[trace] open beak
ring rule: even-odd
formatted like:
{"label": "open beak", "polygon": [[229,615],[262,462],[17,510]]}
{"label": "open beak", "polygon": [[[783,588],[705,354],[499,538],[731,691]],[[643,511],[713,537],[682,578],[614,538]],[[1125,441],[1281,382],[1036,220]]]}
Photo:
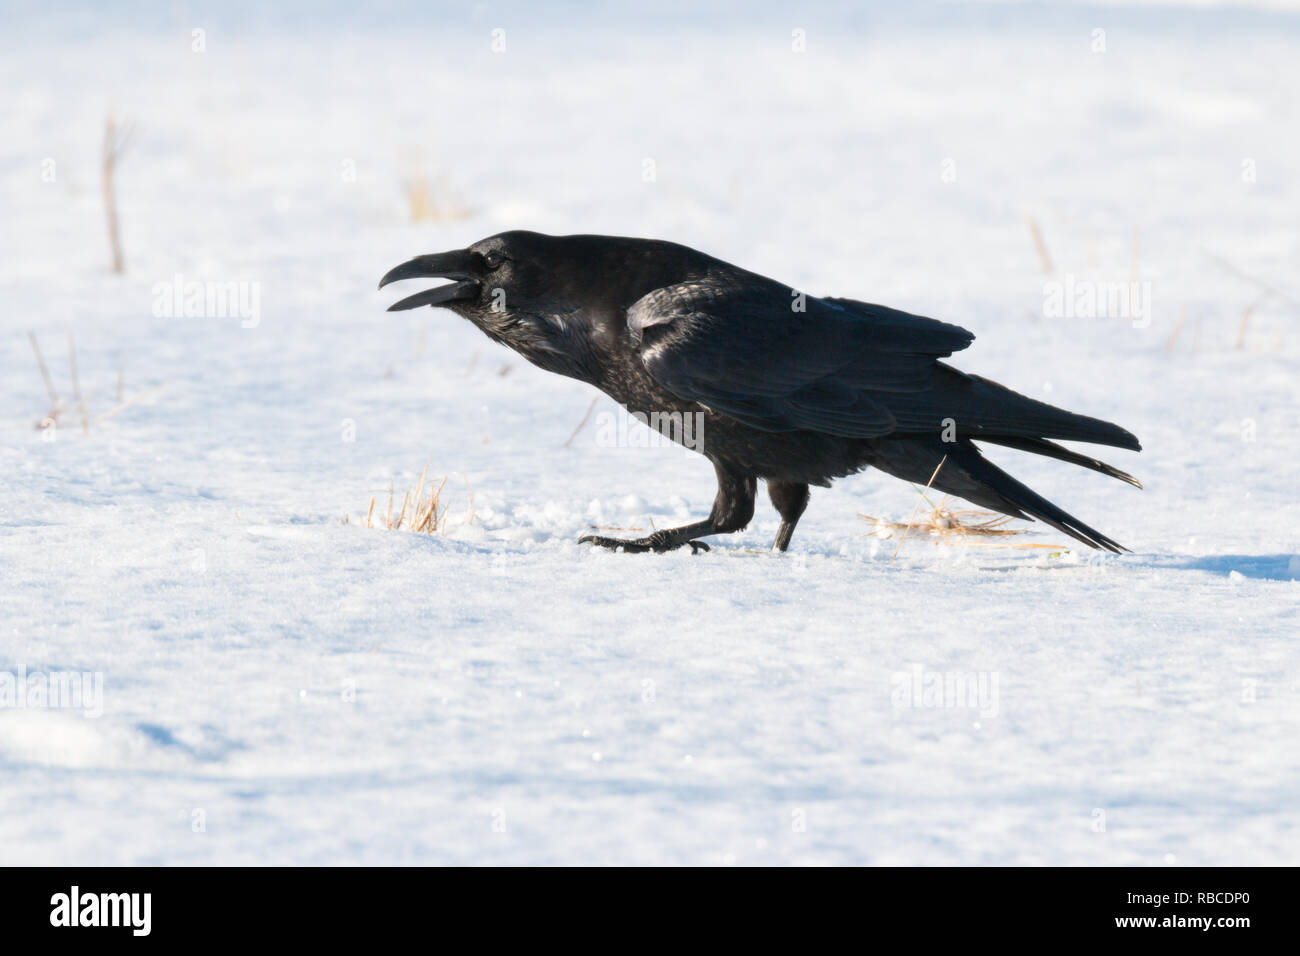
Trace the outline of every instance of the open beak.
{"label": "open beak", "polygon": [[403,311],[426,305],[437,306],[456,301],[476,298],[481,292],[481,283],[471,278],[470,268],[471,255],[468,251],[461,250],[444,253],[418,256],[396,267],[383,276],[379,284],[380,289],[393,282],[414,278],[445,278],[461,280],[410,296],[390,306],[387,311]]}

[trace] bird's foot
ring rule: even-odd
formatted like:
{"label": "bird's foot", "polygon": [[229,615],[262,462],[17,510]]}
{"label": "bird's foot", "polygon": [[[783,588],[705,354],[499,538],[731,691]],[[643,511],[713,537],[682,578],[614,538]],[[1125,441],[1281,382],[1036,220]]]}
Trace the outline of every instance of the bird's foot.
{"label": "bird's foot", "polygon": [[689,545],[693,554],[710,550],[708,543],[697,540],[676,540],[656,534],[640,539],[623,539],[592,535],[584,535],[578,539],[578,543],[587,543],[613,550],[622,550],[628,553],[645,553],[649,552],[662,553]]}

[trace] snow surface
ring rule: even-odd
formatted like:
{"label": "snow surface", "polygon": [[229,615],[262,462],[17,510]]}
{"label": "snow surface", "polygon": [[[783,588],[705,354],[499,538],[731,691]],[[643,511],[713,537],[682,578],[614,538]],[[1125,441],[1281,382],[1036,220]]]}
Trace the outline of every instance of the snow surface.
{"label": "snow surface", "polygon": [[[47,707],[0,709],[0,863],[1294,864],[1300,741],[1297,312],[1300,295],[1300,15],[1263,7],[730,5],[706,11],[670,2],[632,5],[298,5],[272,12],[243,4],[7,5],[0,42],[0,360],[0,673],[99,672],[103,716]],[[670,237],[810,291],[873,300],[960,323],[979,336],[954,362],[1032,395],[1130,427],[1146,449],[1103,456],[1143,479],[1145,492],[1056,462],[992,450],[1016,475],[1135,553],[969,548],[874,538],[859,513],[906,521],[918,499],[904,482],[869,472],[816,492],[787,555],[767,553],[777,519],[763,498],[752,526],[701,556],[596,553],[574,543],[589,526],[662,527],[702,516],[714,492],[709,464],[677,447],[609,447],[597,425],[617,409],[603,398],[567,447],[594,391],[532,368],[445,311],[383,313],[399,293],[374,286],[392,264],[510,228]],[[1044,281],[1068,273],[1085,282],[1151,282],[1151,320],[1044,317]],[[448,531],[439,537],[358,527],[370,500],[411,485],[424,465],[447,481]],[[185,281],[256,283],[259,319],[155,317],[155,285]],[[112,109],[136,128],[118,176],[127,275],[110,274],[97,167],[104,117]],[[50,436],[33,427],[49,406],[25,332],[35,331],[60,394],[70,396],[69,334],[92,417],[114,408],[119,367],[134,405],[82,433],[75,411]],[[464,217],[412,224],[401,183],[418,172]],[[980,681],[983,704],[909,696],[916,676]],[[1056,272],[1046,277],[1026,221],[1038,223]],[[1036,527],[1026,541],[1065,543]]]}

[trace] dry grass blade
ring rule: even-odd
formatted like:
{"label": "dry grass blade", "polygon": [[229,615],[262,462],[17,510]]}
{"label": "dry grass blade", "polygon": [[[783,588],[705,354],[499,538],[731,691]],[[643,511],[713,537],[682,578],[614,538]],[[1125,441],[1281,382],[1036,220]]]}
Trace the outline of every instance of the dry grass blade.
{"label": "dry grass blade", "polygon": [[73,386],[74,407],[80,410],[83,434],[88,434],[89,423],[87,409],[87,400],[82,394],[80,389],[74,337],[70,332],[68,337],[70,370]]}
{"label": "dry grass blade", "polygon": [[123,274],[125,270],[120,236],[119,219],[116,200],[115,179],[116,168],[130,140],[132,132],[130,125],[120,128],[112,115],[106,120],[102,152],[102,184],[108,233],[113,263],[113,272]]}
{"label": "dry grass blade", "polygon": [[[470,211],[463,201],[448,195],[445,189],[435,189],[428,175],[419,174],[407,178],[404,185],[411,222],[439,221],[446,222],[463,220],[470,215]],[[434,193],[441,193],[443,197],[441,202]]]}
{"label": "dry grass blade", "polygon": [[1166,343],[1166,352],[1172,352],[1178,340],[1186,321],[1186,307],[1180,308],[1180,315],[1170,336]]}
{"label": "dry grass blade", "polygon": [[57,406],[60,402],[51,377],[40,350],[38,342],[33,332],[29,331],[29,338],[52,405]]}
{"label": "dry grass blade", "polygon": [[1265,292],[1247,307],[1243,312],[1238,328],[1237,336],[1235,344],[1235,348],[1239,350],[1244,347],[1245,340],[1248,324],[1255,310],[1259,307],[1270,297],[1271,293]]}
{"label": "dry grass blade", "polygon": [[429,512],[431,521],[426,530],[430,533],[437,531],[445,533],[446,528],[444,519],[446,510],[439,514],[438,508],[442,491],[445,486],[447,479],[444,477],[436,490],[431,493],[430,508]]}
{"label": "dry grass blade", "polygon": [[1028,225],[1043,268],[1044,274],[1051,275],[1054,271],[1054,265],[1048,252],[1042,232],[1036,219],[1031,216],[1028,220]]}
{"label": "dry grass blade", "polygon": [[[948,456],[945,454],[933,472],[925,487],[927,491],[930,488],[946,461]],[[924,498],[924,492],[920,492],[912,516],[908,523],[909,530],[913,521],[914,521],[921,502]],[[891,565],[896,559],[907,536],[908,530],[905,528],[903,537],[900,540],[894,554],[891,559]]]}
{"label": "dry grass blade", "polygon": [[35,424],[38,429],[46,428],[57,423],[58,417],[62,409],[62,402],[58,395],[40,349],[35,333],[30,330],[28,334],[45,386],[51,402],[49,411]]}
{"label": "dry grass blade", "polygon": [[431,534],[440,531],[446,532],[443,520],[446,511],[439,513],[440,497],[447,479],[443,478],[436,489],[431,489],[429,499],[423,510],[419,521],[413,530]]}
{"label": "dry grass blade", "polygon": [[582,419],[566,441],[564,443],[562,447],[568,448],[579,433],[586,424],[592,412],[596,406],[599,396],[593,398],[587,410]]}
{"label": "dry grass blade", "polygon": [[75,338],[70,332],[68,338],[70,376],[72,380],[74,401],[79,402],[81,398],[75,348]]}
{"label": "dry grass blade", "polygon": [[[447,529],[447,518],[448,508],[441,504],[441,497],[448,480],[445,476],[435,483],[428,475],[429,465],[427,461],[416,482],[405,491],[395,518],[393,508],[396,501],[394,483],[390,482],[387,504],[378,525],[373,522],[376,500],[372,496],[364,524],[366,528],[379,527],[388,530],[403,530],[427,534],[445,534]],[[473,493],[466,478],[466,490],[469,502],[466,524],[472,524],[475,517]],[[343,524],[350,524],[349,516],[344,516]]]}
{"label": "dry grass blade", "polygon": [[135,404],[161,390],[167,383],[161,383],[159,385],[133,396],[129,399],[110,410],[94,418],[93,423],[98,424],[114,416]]}
{"label": "dry grass blade", "polygon": [[415,498],[417,505],[422,496],[428,469],[428,460],[423,468],[415,490]]}
{"label": "dry grass blade", "polygon": [[1016,519],[995,512],[973,509],[952,509],[948,507],[949,497],[945,496],[937,505],[931,504],[931,510],[917,519],[916,509],[908,522],[890,522],[863,513],[858,516],[872,524],[874,533],[902,531],[904,540],[911,531],[916,530],[939,539],[936,543],[954,546],[1008,547],[1027,549],[1069,550],[1063,545],[1007,541],[1006,539],[1026,534],[1029,529],[1006,527]]}

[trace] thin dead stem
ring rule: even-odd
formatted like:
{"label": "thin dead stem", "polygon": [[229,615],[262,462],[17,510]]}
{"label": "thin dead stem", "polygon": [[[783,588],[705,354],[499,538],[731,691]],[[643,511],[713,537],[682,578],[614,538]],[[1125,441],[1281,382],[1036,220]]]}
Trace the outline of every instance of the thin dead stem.
{"label": "thin dead stem", "polygon": [[160,384],[135,395],[108,411],[94,418],[93,423],[98,424],[111,418],[148,397],[160,391],[167,383]]}
{"label": "thin dead stem", "polygon": [[1237,336],[1235,344],[1235,348],[1239,350],[1244,347],[1245,339],[1249,322],[1255,310],[1259,307],[1270,297],[1272,293],[1266,291],[1261,295],[1244,310],[1238,327]]}
{"label": "thin dead stem", "polygon": [[[435,190],[427,174],[417,174],[407,178],[404,183],[404,190],[406,195],[411,222],[446,222],[463,220],[470,215],[470,209],[458,199],[448,197],[445,190]],[[441,192],[444,198],[440,200],[434,192]]]}
{"label": "thin dead stem", "polygon": [[1044,274],[1050,275],[1054,273],[1054,265],[1049,253],[1041,230],[1035,217],[1031,216],[1028,219],[1028,225],[1043,268]]}
{"label": "thin dead stem", "polygon": [[573,441],[586,424],[589,419],[592,412],[596,406],[599,396],[593,398],[587,410],[582,419],[567,440],[564,442],[562,447],[568,448]]}
{"label": "thin dead stem", "polygon": [[[897,557],[906,538],[921,502],[924,498],[924,493],[920,492],[912,516],[908,523],[908,528],[904,530],[904,535],[900,540],[894,554],[891,559],[891,566]],[[935,469],[925,487],[927,491],[933,483],[947,459],[947,455],[945,454]]]}
{"label": "thin dead stem", "polygon": [[70,372],[73,386],[74,407],[80,410],[83,434],[88,434],[89,424],[87,409],[87,400],[82,394],[80,389],[75,346],[75,338],[70,332],[68,338]]}
{"label": "thin dead stem", "polygon": [[56,422],[62,409],[62,402],[58,395],[40,349],[35,333],[29,330],[29,339],[50,400],[50,409],[37,424],[38,428],[47,427],[47,423]]}
{"label": "thin dead stem", "polygon": [[111,115],[106,119],[102,151],[103,196],[105,207],[108,236],[112,255],[113,271],[118,274],[125,273],[125,268],[120,233],[119,218],[116,199],[115,176],[118,163],[124,153],[132,135],[131,126],[119,127],[116,118]]}

